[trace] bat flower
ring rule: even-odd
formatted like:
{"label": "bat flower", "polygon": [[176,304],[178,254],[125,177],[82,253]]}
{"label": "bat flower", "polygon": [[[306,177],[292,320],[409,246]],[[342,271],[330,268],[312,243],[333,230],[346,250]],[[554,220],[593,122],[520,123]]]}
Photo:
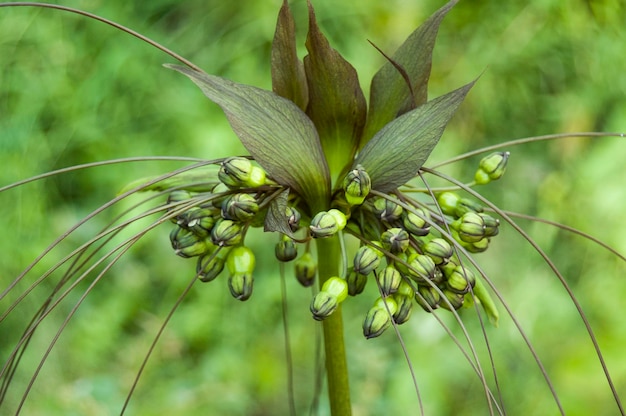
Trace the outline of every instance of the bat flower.
{"label": "bat flower", "polygon": [[[189,77],[206,95],[223,109],[231,125],[251,156],[223,159],[206,190],[180,183],[199,176],[196,171],[179,177],[167,204],[177,226],[170,235],[175,252],[184,257],[198,257],[197,272],[200,280],[211,281],[228,267],[230,291],[236,299],[245,300],[252,294],[254,254],[243,245],[247,228],[257,226],[281,235],[275,252],[278,261],[295,261],[295,275],[305,287],[314,283],[317,265],[309,251],[309,240],[330,238],[345,231],[363,242],[349,267],[333,276],[320,276],[320,291],[311,302],[313,318],[321,320],[333,313],[346,296],[361,293],[370,275],[375,277],[385,302],[377,301],[364,320],[364,336],[377,337],[391,322],[402,323],[408,319],[414,299],[428,312],[440,306],[450,309],[460,307],[476,281],[471,270],[460,263],[454,243],[471,252],[484,251],[498,230],[498,221],[484,213],[479,205],[452,192],[423,194],[438,202],[431,205],[402,191],[405,184],[415,179],[473,82],[428,102],[427,89],[434,43],[440,22],[456,2],[452,1],[436,12],[405,41],[372,78],[369,105],[359,85],[357,72],[329,43],[317,25],[314,9],[309,3],[309,29],[306,41],[307,55],[302,62],[296,52],[295,25],[287,3],[280,9],[272,50],[272,92],[231,81],[182,66],[167,65]],[[509,154],[496,152],[483,160],[476,174],[476,183],[485,184],[503,174]],[[306,246],[304,255],[297,257],[300,245]],[[496,311],[490,309],[490,317],[497,319]]]}
{"label": "bat flower", "polygon": [[[317,240],[318,259],[324,240],[333,239],[343,251],[343,258],[327,271],[319,272],[320,291],[309,305],[314,318],[321,321],[332,314],[347,296],[361,293],[370,277],[378,283],[381,297],[367,314],[362,328],[367,338],[379,336],[392,322],[405,323],[415,302],[429,312],[438,307],[457,310],[474,290],[494,322],[498,315],[469,266],[460,261],[460,252],[483,252],[498,231],[498,221],[483,212],[481,206],[452,192],[438,193],[405,185],[417,176],[473,82],[429,102],[427,92],[434,43],[441,20],[457,1],[449,2],[412,33],[392,56],[384,55],[387,61],[372,78],[369,104],[361,89],[356,71],[330,44],[318,27],[313,7],[309,4],[309,28],[306,40],[307,55],[302,61],[297,57],[294,21],[287,2],[281,7],[272,47],[272,91],[237,83],[184,66],[166,65],[190,78],[212,102],[219,104],[250,156],[228,158],[215,162],[217,168],[200,180],[198,172],[193,171],[152,185],[169,191],[168,211],[176,225],[169,238],[177,255],[197,258],[197,276],[203,281],[212,281],[227,267],[229,289],[236,299],[245,300],[252,296],[254,253],[244,245],[247,229],[261,226],[280,235],[275,251],[279,262],[295,261],[295,276],[306,287],[316,280],[318,266],[310,252],[311,240]],[[484,184],[503,175],[509,153],[495,153],[482,160],[474,183]],[[361,248],[348,261],[343,240],[348,234],[360,240]],[[304,253],[298,258],[298,249],[304,245]]]}

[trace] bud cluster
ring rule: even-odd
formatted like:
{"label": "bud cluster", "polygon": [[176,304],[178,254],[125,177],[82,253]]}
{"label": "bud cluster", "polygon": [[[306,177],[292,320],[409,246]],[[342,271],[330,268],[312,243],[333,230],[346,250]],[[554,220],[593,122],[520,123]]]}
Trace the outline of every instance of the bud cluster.
{"label": "bud cluster", "polygon": [[[352,297],[362,293],[370,277],[374,279],[380,296],[366,314],[363,324],[363,333],[366,338],[378,337],[391,323],[402,324],[409,320],[415,302],[428,312],[441,308],[455,310],[462,306],[476,283],[476,276],[470,267],[460,260],[459,251],[455,246],[460,246],[471,253],[487,250],[491,238],[497,235],[499,230],[499,221],[485,212],[480,204],[451,192],[442,192],[437,195],[437,203],[440,208],[410,198],[403,194],[389,195],[369,195],[371,181],[363,167],[359,166],[348,173],[343,183],[343,194],[336,195],[334,203],[346,217],[345,228],[364,242],[354,255],[345,279],[333,278],[341,281],[346,293]],[[316,320],[322,319],[332,313],[343,298],[333,296],[326,290],[322,290],[313,301],[310,308]],[[489,169],[493,179],[502,174],[508,153],[498,156],[501,163],[495,163],[496,156],[492,155],[481,162],[481,169]],[[310,233],[315,237],[323,237],[334,234],[337,230],[328,226],[318,228],[330,231],[322,235],[312,228]],[[328,224],[334,224],[333,219],[327,218]]]}
{"label": "bud cluster", "polygon": [[[199,193],[176,189],[169,193],[167,207],[172,220],[176,225],[170,234],[171,245],[177,255],[186,258],[197,257],[196,274],[201,281],[209,282],[217,278],[226,267],[229,273],[228,284],[232,296],[239,300],[246,300],[252,295],[255,255],[244,243],[246,232],[251,227],[264,226],[269,199],[280,190],[267,176],[264,170],[247,158],[231,157],[222,161],[216,176],[219,184],[208,192]],[[304,253],[298,257],[299,242],[306,242],[312,238],[324,238],[334,235],[346,226],[346,216],[338,209],[330,209],[306,218],[307,225],[302,225],[302,214],[296,204],[302,200],[295,195],[288,202],[285,214],[286,223],[292,233],[299,233],[303,238],[296,239],[281,233],[274,248],[276,259],[281,262],[294,261],[294,271],[298,282],[307,288],[314,283],[317,272],[317,263],[310,252],[308,242]],[[332,295],[331,302],[319,311],[320,316],[333,311],[334,307],[346,297]]]}
{"label": "bud cluster", "polygon": [[222,161],[217,177],[227,190],[220,192],[195,193],[184,190],[175,190],[169,193],[167,205],[172,220],[176,225],[170,234],[171,245],[177,255],[186,258],[197,257],[196,272],[198,278],[204,282],[213,281],[226,267],[229,273],[228,284],[232,297],[244,301],[252,295],[255,254],[243,244],[247,229],[251,226],[256,226],[263,202],[271,191],[266,185],[267,181],[265,171],[254,165],[249,159],[233,157]]}
{"label": "bud cluster", "polygon": [[[327,211],[311,212],[306,200],[290,192],[285,209],[284,226],[291,232],[280,235],[275,247],[275,258],[281,262],[294,262],[294,274],[301,285],[307,287],[314,283],[317,273],[317,262],[309,250],[311,241],[332,237],[345,230],[363,242],[350,259],[345,259],[345,275],[330,277],[311,301],[310,310],[315,320],[322,320],[331,315],[348,296],[356,296],[363,292],[370,277],[375,281],[379,297],[366,314],[363,324],[364,337],[377,337],[393,323],[402,324],[408,321],[415,303],[429,313],[440,307],[450,310],[461,308],[476,283],[474,272],[461,260],[459,246],[471,253],[486,251],[490,241],[499,232],[499,221],[485,212],[480,204],[449,191],[437,193],[435,204],[416,200],[399,192],[387,196],[371,190],[372,181],[363,166],[358,165],[347,173]],[[268,214],[268,201],[281,189],[266,176],[265,171],[246,158],[227,158],[221,164],[217,177],[221,183],[209,192],[197,194],[175,189],[169,194],[168,209],[176,226],[169,236],[176,254],[186,258],[197,257],[197,277],[204,282],[213,281],[226,267],[229,273],[228,286],[233,297],[245,301],[252,295],[255,254],[243,244],[248,228],[262,226]],[[493,180],[502,175],[508,154],[489,155],[481,163],[480,168]],[[305,246],[304,254],[298,255],[299,246]]]}

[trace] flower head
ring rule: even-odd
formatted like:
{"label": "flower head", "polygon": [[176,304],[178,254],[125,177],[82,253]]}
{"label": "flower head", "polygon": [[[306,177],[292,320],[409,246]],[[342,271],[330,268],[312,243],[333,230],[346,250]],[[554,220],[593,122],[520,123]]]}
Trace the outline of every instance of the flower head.
{"label": "flower head", "polygon": [[[297,279],[306,287],[314,281],[317,268],[307,247],[313,240],[342,239],[351,234],[363,242],[351,260],[344,258],[341,276],[320,276],[322,289],[312,300],[311,310],[316,320],[326,319],[344,299],[325,286],[332,281],[351,295],[361,294],[370,275],[376,279],[381,295],[394,305],[393,312],[377,304],[366,320],[366,337],[379,336],[391,322],[404,323],[409,317],[414,294],[422,293],[420,304],[436,308],[444,298],[450,310],[461,304],[475,275],[463,264],[461,251],[477,252],[486,249],[490,238],[497,234],[497,220],[481,213],[475,202],[448,191],[437,195],[424,191],[416,199],[405,185],[417,177],[447,125],[474,82],[428,102],[427,96],[431,54],[440,22],[457,1],[450,1],[412,34],[393,56],[384,55],[386,62],[372,79],[369,103],[362,92],[356,70],[329,43],[318,26],[315,13],[309,2],[309,28],[306,40],[307,56],[300,60],[297,53],[293,18],[286,1],[280,10],[272,50],[272,91],[267,91],[181,66],[167,65],[190,78],[208,98],[220,106],[251,157],[230,157],[218,162],[219,170],[211,182],[216,184],[207,191],[182,200],[180,180],[169,199],[184,202],[174,235],[186,238],[175,246],[178,255],[204,255],[198,265],[198,275],[205,281],[214,279],[222,264],[220,253],[207,257],[204,251],[217,252],[230,249],[226,263],[244,246],[247,229],[258,226],[281,235],[275,250],[277,259],[284,262],[295,260]],[[252,279],[250,271],[230,271],[229,288],[236,299],[245,300],[252,294]],[[492,180],[502,175],[509,153],[498,153],[482,160],[478,169]],[[308,245],[298,260],[298,244]],[[195,220],[199,208],[205,221]],[[186,217],[193,218],[198,227],[192,227]]]}

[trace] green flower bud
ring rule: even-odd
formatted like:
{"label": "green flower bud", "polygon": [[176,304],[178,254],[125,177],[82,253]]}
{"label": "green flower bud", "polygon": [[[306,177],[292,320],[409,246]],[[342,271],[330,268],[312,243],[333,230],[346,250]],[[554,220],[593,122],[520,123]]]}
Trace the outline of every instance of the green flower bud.
{"label": "green flower bud", "polygon": [[397,254],[405,251],[409,245],[409,234],[404,229],[398,228],[391,228],[381,234],[381,240],[383,247],[392,253]]}
{"label": "green flower bud", "polygon": [[230,196],[223,201],[221,207],[221,216],[225,219],[236,221],[245,222],[250,220],[258,213],[259,209],[258,203],[253,196],[243,193],[235,194]]}
{"label": "green flower bud", "polygon": [[363,323],[363,334],[368,339],[376,337],[382,334],[391,322],[391,316],[396,313],[398,309],[396,301],[393,298],[390,297],[386,298],[379,298],[368,312]]}
{"label": "green flower bud", "polygon": [[438,265],[447,263],[453,252],[451,245],[445,240],[441,238],[434,238],[423,245],[422,249],[425,254],[431,257],[435,264]]}
{"label": "green flower bud", "polygon": [[242,240],[242,229],[241,225],[231,220],[220,219],[215,224],[211,232],[211,239],[214,244],[221,247],[224,246],[231,246],[238,245]]}
{"label": "green flower bud", "polygon": [[459,294],[464,294],[469,292],[470,287],[474,287],[476,280],[473,272],[469,269],[461,265],[457,265],[452,271],[448,273],[444,273],[446,277],[446,286],[449,290]]}
{"label": "green flower bud", "polygon": [[413,286],[406,280],[402,279],[400,284],[396,293],[397,294],[401,296],[406,296],[412,298],[413,298],[415,294],[415,290]]}
{"label": "green flower bud", "polygon": [[275,249],[275,255],[278,260],[283,262],[287,262],[292,260],[297,257],[297,247],[294,241],[289,237],[285,235],[282,235],[281,240],[276,244]]}
{"label": "green flower bud", "polygon": [[339,210],[337,209],[329,209],[328,214],[332,215],[335,219],[337,224],[338,230],[339,231],[343,230],[345,227],[347,223],[347,219],[345,214]]}
{"label": "green flower bud", "polygon": [[492,181],[501,178],[504,174],[510,153],[508,152],[495,152],[483,158],[479,163],[479,167],[475,175],[475,182],[478,184],[486,184]]}
{"label": "green flower bud", "polygon": [[231,249],[228,254],[226,259],[226,263],[230,274],[252,273],[255,267],[255,256],[252,250],[244,246],[238,246]]}
{"label": "green flower bud", "polygon": [[363,292],[364,289],[367,282],[367,276],[356,272],[352,269],[348,274],[346,279],[348,286],[348,294],[351,296],[355,296]]}
{"label": "green flower bud", "polygon": [[395,202],[391,200],[383,198],[377,198],[374,203],[374,212],[381,220],[386,222],[391,223],[397,220],[401,217],[403,211],[402,207]]}
{"label": "green flower bud", "polygon": [[409,275],[409,270],[408,265],[409,259],[416,255],[418,253],[410,253],[409,255],[409,250],[404,251],[406,252],[396,254],[399,260],[394,260],[394,265],[399,272],[403,275]]}
{"label": "green flower bud", "polygon": [[420,208],[416,208],[416,211],[421,215],[417,215],[412,212],[404,211],[402,216],[402,220],[404,228],[410,233],[415,236],[425,236],[429,234],[430,230],[430,226],[426,220],[430,218],[430,215],[428,211]]}
{"label": "green flower bud", "polygon": [[393,295],[393,298],[397,305],[397,311],[393,315],[393,319],[396,324],[400,325],[408,321],[410,317],[412,311],[413,303],[413,296],[404,296],[398,292]]}
{"label": "green flower bud", "polygon": [[239,300],[245,301],[251,296],[253,287],[253,278],[252,273],[255,266],[255,257],[253,251],[244,246],[237,246],[230,250],[226,259],[226,264],[230,274],[228,283],[232,296]]}
{"label": "green flower bud", "polygon": [[427,280],[431,280],[434,279],[437,268],[435,263],[431,257],[427,255],[419,254],[411,256],[408,262],[409,266],[405,274],[413,280],[419,283],[423,283]]}
{"label": "green flower bud", "polygon": [[339,226],[336,219],[335,215],[325,211],[321,211],[314,216],[309,227],[311,234],[314,238],[321,238],[333,236],[335,234],[339,231]]}
{"label": "green flower bud", "polygon": [[471,243],[469,243],[461,242],[461,244],[468,252],[473,253],[478,253],[486,251],[489,245],[490,239],[486,237],[477,242]]}
{"label": "green flower bud", "polygon": [[267,184],[266,174],[265,170],[259,167],[253,166],[251,170],[250,177],[245,185],[248,187],[255,188]]}
{"label": "green flower bud", "polygon": [[208,237],[216,221],[213,210],[206,208],[193,207],[176,217],[177,223],[178,225],[191,231],[195,234],[202,237]]}
{"label": "green flower bud", "polygon": [[354,271],[363,275],[367,275],[377,268],[379,266],[382,253],[380,251],[376,250],[369,246],[361,246],[353,258]]}
{"label": "green flower bud", "polygon": [[451,259],[448,263],[440,265],[437,268],[442,274],[445,278],[446,277],[452,273],[453,273],[455,268],[459,265],[456,261],[455,259]]}
{"label": "green flower bud", "polygon": [[286,211],[286,218],[287,216],[289,226],[292,232],[296,232],[299,228],[299,224],[301,219],[301,215],[299,211],[292,207],[287,206]]}
{"label": "green flower bud", "polygon": [[452,227],[456,229],[459,237],[463,241],[469,243],[477,242],[485,237],[485,225],[482,217],[478,213],[472,212],[468,212],[452,224]]}
{"label": "green flower bud", "polygon": [[443,298],[438,304],[443,308],[449,310],[453,310],[451,309],[457,310],[462,307],[465,298],[463,294],[456,293],[448,289],[443,289],[442,292],[444,296],[448,301],[447,303]]}
{"label": "green flower bud", "polygon": [[240,157],[232,157],[223,161],[218,172],[218,178],[223,184],[232,189],[235,189],[243,187],[248,187],[252,188],[264,185],[267,181],[265,171],[261,168],[254,166],[249,159]]}
{"label": "green flower bud", "polygon": [[394,266],[389,266],[384,268],[382,272],[376,274],[380,289],[383,295],[387,296],[397,291],[402,281],[402,278],[399,272]]}
{"label": "green flower bud", "polygon": [[489,237],[496,236],[499,232],[499,227],[500,223],[498,219],[494,218],[487,214],[483,213],[477,213],[482,218],[485,228],[484,230],[485,236]]}
{"label": "green flower bud", "polygon": [[205,240],[190,231],[180,227],[177,227],[170,232],[170,239],[172,247],[175,251],[176,254],[184,258],[187,258],[201,255],[207,252],[210,248]]}
{"label": "green flower bud", "polygon": [[319,291],[312,300],[310,307],[310,310],[313,315],[313,319],[320,321],[331,315],[337,308],[339,303],[336,297],[329,293],[325,291]]}
{"label": "green flower bud", "polygon": [[465,213],[469,212],[473,212],[478,213],[483,212],[483,207],[478,203],[470,199],[465,198],[461,198],[458,203],[456,207],[454,215],[458,218],[462,217]]}
{"label": "green flower bud", "polygon": [[253,165],[252,162],[248,159],[240,157],[230,157],[222,162],[218,173],[218,177],[221,182],[229,188],[234,189],[246,186],[251,177]]}
{"label": "green flower bud", "polygon": [[213,280],[223,271],[225,264],[224,259],[218,255],[206,254],[201,257],[198,260],[196,268],[196,273],[199,279],[203,282],[209,282]]}
{"label": "green flower bud", "polygon": [[253,289],[253,278],[251,273],[234,273],[229,276],[228,283],[231,295],[236,299],[242,301],[248,300],[252,293]]}
{"label": "green flower bud", "polygon": [[357,165],[355,169],[351,170],[344,179],[343,183],[343,187],[345,194],[345,198],[350,205],[361,205],[371,190],[371,181],[370,177],[361,165]]}
{"label": "green flower bud", "polygon": [[322,286],[321,290],[330,294],[337,298],[337,302],[340,303],[346,299],[348,295],[348,287],[347,282],[343,279],[335,276],[330,278],[326,280]]}
{"label": "green flower bud", "polygon": [[454,216],[456,211],[457,206],[460,200],[460,198],[456,193],[452,192],[442,192],[437,195],[437,202],[442,212],[446,215],[450,215]]}
{"label": "green flower bud", "polygon": [[416,302],[427,312],[430,312],[438,308],[441,301],[441,295],[437,289],[437,288],[429,286],[419,286],[415,297]]}
{"label": "green flower bud", "polygon": [[300,258],[296,260],[295,265],[295,272],[297,280],[305,287],[309,287],[313,284],[317,271],[317,264],[312,255],[308,252],[305,252]]}
{"label": "green flower bud", "polygon": [[491,180],[488,173],[481,169],[479,169],[475,172],[474,179],[475,183],[479,185],[483,185],[487,184],[491,182]]}

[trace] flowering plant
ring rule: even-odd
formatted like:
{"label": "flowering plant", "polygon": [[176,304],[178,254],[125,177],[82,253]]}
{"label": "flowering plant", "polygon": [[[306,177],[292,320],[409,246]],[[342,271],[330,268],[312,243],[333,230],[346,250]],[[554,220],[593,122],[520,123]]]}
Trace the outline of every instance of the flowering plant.
{"label": "flowering plant", "polygon": [[[501,227],[499,218],[516,227],[510,216],[472,189],[503,177],[510,153],[500,151],[486,155],[479,163],[471,183],[463,183],[424,165],[474,81],[432,100],[427,99],[433,47],[440,23],[457,2],[450,1],[413,32],[393,55],[380,51],[386,62],[372,79],[368,102],[362,92],[356,71],[329,43],[318,26],[315,13],[310,3],[305,60],[298,59],[294,23],[287,1],[280,10],[272,48],[272,92],[205,73],[194,64],[171,53],[187,66],[166,65],[190,78],[210,100],[219,105],[250,155],[210,160],[160,176],[135,181],[125,187],[112,204],[139,192],[155,192],[166,202],[140,216],[161,212],[154,224],[127,241],[128,247],[157,225],[174,222],[169,240],[176,255],[197,260],[193,281],[211,282],[227,270],[227,284],[232,297],[243,301],[252,297],[256,254],[245,244],[249,229],[262,227],[275,242],[275,256],[280,263],[293,262],[296,277],[303,286],[319,285],[308,307],[314,319],[322,321],[330,407],[333,414],[349,414],[351,409],[341,307],[348,298],[362,293],[366,284],[376,285],[378,296],[363,317],[362,331],[366,338],[376,338],[387,329],[407,322],[416,306],[428,312],[447,308],[460,323],[459,308],[472,308],[496,325],[500,316],[488,288],[495,289],[472,255],[486,251]],[[40,310],[7,360],[3,375],[10,382],[14,366],[38,325],[56,303],[49,303]],[[105,230],[67,257],[80,259],[97,243],[133,223],[134,218]],[[481,370],[477,370],[491,410],[503,405],[491,391]],[[439,176],[450,183],[448,187],[431,187],[425,175]],[[65,276],[83,277],[82,264]],[[121,252],[115,256],[125,253],[126,243],[119,246]],[[61,285],[50,298],[60,295]],[[607,380],[613,385],[605,366]]]}

